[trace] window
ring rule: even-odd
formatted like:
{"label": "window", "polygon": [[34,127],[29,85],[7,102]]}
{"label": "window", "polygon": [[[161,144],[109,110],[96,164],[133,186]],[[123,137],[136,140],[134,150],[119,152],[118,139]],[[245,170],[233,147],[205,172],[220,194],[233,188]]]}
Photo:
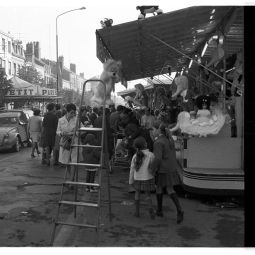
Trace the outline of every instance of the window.
{"label": "window", "polygon": [[16,68],[16,63],[13,63],[14,71],[13,69],[14,74],[13,72],[14,76],[18,73],[15,72],[17,71]]}
{"label": "window", "polygon": [[2,38],[2,51],[5,52],[5,40],[6,39]]}
{"label": "window", "polygon": [[11,62],[8,62],[8,74],[11,75]]}
{"label": "window", "polygon": [[17,55],[17,45],[15,45],[15,52]]}
{"label": "window", "polygon": [[2,60],[2,68],[4,68],[5,70],[6,66],[6,61],[4,60]]}
{"label": "window", "polygon": [[2,68],[2,58],[0,58],[0,68]]}
{"label": "window", "polygon": [[20,72],[20,65],[18,63],[18,75]]}
{"label": "window", "polygon": [[12,42],[8,41],[8,52],[11,53],[11,43]]}

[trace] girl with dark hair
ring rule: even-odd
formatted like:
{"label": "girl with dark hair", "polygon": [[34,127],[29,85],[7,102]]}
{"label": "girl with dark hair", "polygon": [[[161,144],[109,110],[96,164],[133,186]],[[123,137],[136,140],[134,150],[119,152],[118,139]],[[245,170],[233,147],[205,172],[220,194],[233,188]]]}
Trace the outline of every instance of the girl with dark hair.
{"label": "girl with dark hair", "polygon": [[149,212],[152,219],[156,218],[155,217],[155,213],[153,209],[152,203],[151,192],[155,190],[155,184],[153,174],[152,166],[154,158],[153,153],[148,150],[146,141],[144,137],[138,136],[134,141],[134,145],[136,152],[132,159],[131,163],[129,179],[129,184],[133,184],[135,191],[135,216],[138,217],[140,216],[139,209],[140,211],[140,192],[143,191],[145,192],[148,198],[149,204]]}
{"label": "girl with dark hair", "polygon": [[156,172],[155,180],[156,180],[157,207],[157,216],[163,217],[162,203],[163,199],[163,189],[166,188],[167,193],[174,203],[176,207],[177,211],[177,224],[181,223],[183,220],[184,213],[178,199],[177,195],[174,190],[173,186],[180,184],[180,179],[177,172],[177,165],[176,154],[174,144],[170,131],[167,129],[165,124],[161,124],[158,128],[158,137],[155,139],[153,153],[154,151],[155,158],[154,165]]}

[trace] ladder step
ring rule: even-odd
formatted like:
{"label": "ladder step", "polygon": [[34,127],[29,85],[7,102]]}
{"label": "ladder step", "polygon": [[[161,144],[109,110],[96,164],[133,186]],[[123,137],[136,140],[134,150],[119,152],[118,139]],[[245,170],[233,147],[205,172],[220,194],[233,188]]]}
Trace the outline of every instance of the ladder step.
{"label": "ladder step", "polygon": [[82,166],[95,167],[99,168],[102,166],[99,164],[95,164],[81,163],[69,163],[66,165],[77,166]]}
{"label": "ladder step", "polygon": [[79,182],[67,181],[62,184],[67,185],[75,185],[86,186],[97,187],[101,186],[97,183],[91,183]]}
{"label": "ladder step", "polygon": [[100,128],[86,127],[82,127],[78,130],[81,131],[101,131],[104,129]]}
{"label": "ladder step", "polygon": [[90,145],[84,145],[74,144],[70,146],[73,147],[84,147],[82,148],[86,147],[97,148],[102,148],[102,146]]}
{"label": "ladder step", "polygon": [[96,225],[84,224],[73,223],[58,221],[59,222],[55,222],[55,224],[60,225],[64,225],[73,226],[82,227],[93,228],[97,228],[97,227]]}
{"label": "ladder step", "polygon": [[71,205],[80,206],[94,207],[97,208],[98,206],[98,204],[85,202],[81,202],[69,201],[65,201],[61,200],[63,201],[59,201],[59,204]]}

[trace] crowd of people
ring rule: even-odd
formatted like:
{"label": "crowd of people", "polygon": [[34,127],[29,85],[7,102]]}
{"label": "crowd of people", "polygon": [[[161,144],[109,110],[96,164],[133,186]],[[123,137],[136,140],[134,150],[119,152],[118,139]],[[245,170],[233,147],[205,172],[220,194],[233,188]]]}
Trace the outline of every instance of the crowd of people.
{"label": "crowd of people", "polygon": [[[162,208],[163,194],[167,193],[176,206],[177,212],[177,223],[183,222],[183,211],[178,199],[177,195],[174,190],[174,185],[180,184],[180,180],[177,172],[177,163],[174,142],[169,127],[164,112],[152,111],[148,108],[142,109],[133,109],[120,105],[116,106],[112,105],[105,109],[106,123],[105,121],[107,153],[110,160],[114,157],[125,157],[130,166],[129,184],[133,186],[135,190],[135,216],[139,217],[140,213],[140,193],[146,193],[150,204],[149,212],[152,219],[156,216],[162,217],[163,213]],[[47,106],[47,111],[42,118],[38,109],[34,109],[34,116],[30,118],[28,129],[33,142],[31,155],[32,159],[36,150],[38,155],[42,154],[42,159],[41,163],[49,166],[54,165],[66,166],[71,178],[74,179],[74,172],[68,162],[82,162],[92,164],[98,164],[100,159],[100,149],[93,147],[85,147],[79,150],[76,146],[70,152],[71,140],[74,144],[78,144],[78,134],[74,135],[76,127],[77,116],[79,117],[81,126],[88,127],[102,127],[103,107],[97,107],[84,106],[79,109],[72,103],[62,106],[58,104],[50,103]],[[100,132],[90,131],[80,133],[80,141],[86,145],[99,145],[101,141]],[[95,183],[96,168],[91,167],[87,172],[86,181],[90,183]],[[156,191],[157,205],[156,212],[153,208],[151,195],[152,191]],[[92,186],[86,190],[92,192],[96,191]],[[41,153],[39,149],[39,144],[43,148]],[[53,153],[53,160],[50,159]]]}

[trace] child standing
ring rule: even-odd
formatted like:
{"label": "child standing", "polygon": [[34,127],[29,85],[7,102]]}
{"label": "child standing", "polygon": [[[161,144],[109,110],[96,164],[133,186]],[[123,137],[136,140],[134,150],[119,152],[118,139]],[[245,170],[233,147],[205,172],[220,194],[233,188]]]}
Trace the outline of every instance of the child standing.
{"label": "child standing", "polygon": [[155,213],[153,209],[152,203],[151,192],[155,190],[155,184],[154,179],[153,172],[151,168],[154,158],[154,154],[147,149],[147,145],[146,141],[144,137],[138,136],[134,141],[134,145],[136,152],[133,157],[131,163],[129,180],[129,184],[133,184],[135,190],[135,208],[136,206],[135,214],[136,218],[140,216],[139,209],[140,211],[140,191],[144,191],[148,199],[149,203],[149,212],[152,219],[156,218],[155,217]]}
{"label": "child standing", "polygon": [[[100,158],[100,150],[97,148],[89,147],[85,147],[82,152],[83,158],[83,163],[92,164],[99,164]],[[86,180],[87,183],[94,183],[95,181],[96,170],[97,172],[98,168],[94,167],[89,167],[91,168],[86,168],[87,171]],[[86,145],[97,145],[96,138],[94,134],[87,134],[84,140],[83,144]],[[88,186],[86,189],[87,192],[95,192],[97,191],[93,188],[95,187]]]}

